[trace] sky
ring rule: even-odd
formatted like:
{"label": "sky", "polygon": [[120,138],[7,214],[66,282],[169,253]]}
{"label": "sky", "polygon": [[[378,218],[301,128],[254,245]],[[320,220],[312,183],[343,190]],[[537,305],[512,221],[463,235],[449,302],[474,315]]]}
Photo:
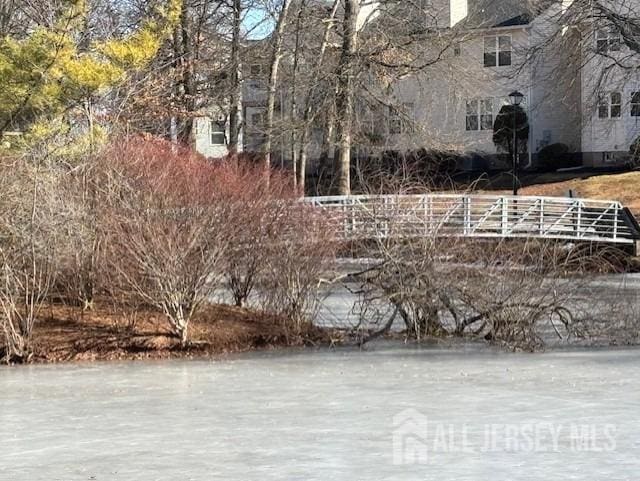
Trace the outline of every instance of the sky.
{"label": "sky", "polygon": [[273,19],[265,10],[257,8],[252,8],[246,13],[244,20],[244,26],[247,32],[249,32],[248,38],[255,40],[263,39],[268,36],[273,30],[275,26],[275,23]]}

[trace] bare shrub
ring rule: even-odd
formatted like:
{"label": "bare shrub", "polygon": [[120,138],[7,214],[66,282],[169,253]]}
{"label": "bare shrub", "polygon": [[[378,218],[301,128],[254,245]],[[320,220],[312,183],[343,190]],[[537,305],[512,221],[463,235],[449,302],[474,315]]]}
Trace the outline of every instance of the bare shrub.
{"label": "bare shrub", "polygon": [[30,357],[32,350],[31,344],[33,329],[43,302],[47,296],[56,272],[57,254],[56,250],[59,242],[64,241],[60,234],[64,216],[63,207],[57,196],[61,176],[55,171],[21,158],[0,160],[0,326],[3,334],[4,352],[0,352],[5,361],[24,361]]}
{"label": "bare shrub", "polygon": [[296,194],[287,178],[274,171],[268,178],[263,169],[247,164],[239,164],[236,168],[237,175],[233,179],[234,185],[227,184],[227,188],[232,192],[242,210],[234,220],[236,227],[236,237],[227,254],[225,280],[226,286],[236,306],[243,306],[260,281],[267,274],[270,256],[279,256],[278,245],[288,226],[288,211],[296,202]]}
{"label": "bare shrub", "polygon": [[269,254],[267,258],[265,274],[261,279],[260,290],[260,307],[266,312],[277,316],[281,321],[290,340],[300,337],[311,324],[311,321],[319,306],[319,289],[320,281],[335,259],[336,248],[335,237],[327,218],[313,207],[295,203],[290,203],[285,210],[280,211],[281,216],[279,222],[280,233],[268,247]]}
{"label": "bare shrub", "polygon": [[[369,229],[366,241],[359,250],[374,261],[354,277],[360,281],[361,310],[368,315],[378,313],[379,317],[368,318],[369,324],[363,335],[362,326],[357,326],[364,341],[389,331],[397,318],[404,323],[406,337],[420,340],[429,337],[455,336],[485,339],[515,349],[534,350],[544,346],[547,334],[555,334],[564,338],[577,334],[578,322],[576,304],[580,291],[592,280],[596,272],[610,270],[614,263],[600,251],[553,241],[531,240],[484,240],[462,237],[455,229],[449,230],[446,225],[422,225],[414,219],[413,224],[402,222],[411,206],[399,204],[416,202],[408,198],[402,202],[368,205],[368,211],[375,222],[358,221]],[[380,308],[385,304],[391,306],[392,310]]]}
{"label": "bare shrub", "polygon": [[188,338],[188,325],[195,311],[213,295],[220,285],[226,255],[235,237],[236,228],[235,219],[242,207],[227,188],[229,179],[236,174],[230,166],[223,165],[215,166],[186,150],[180,150],[165,142],[130,139],[128,142],[114,145],[105,151],[103,163],[110,166],[104,186],[110,207],[106,219],[108,261],[117,274],[119,288],[128,290],[166,315],[172,332],[184,345]]}
{"label": "bare shrub", "polygon": [[92,308],[94,299],[100,290],[107,287],[101,282],[105,275],[102,263],[102,246],[104,242],[103,216],[104,200],[99,189],[100,173],[98,162],[99,156],[85,156],[80,165],[68,172],[65,177],[65,181],[60,190],[60,195],[67,207],[64,227],[66,242],[60,247],[58,271],[52,293],[65,303],[81,306],[83,310]]}
{"label": "bare shrub", "polygon": [[112,298],[142,301],[156,307],[166,315],[172,333],[184,344],[188,338],[188,325],[195,311],[226,287],[237,305],[243,305],[254,290],[260,308],[281,320],[292,337],[299,336],[316,305],[319,278],[331,257],[332,246],[330,230],[313,208],[301,204],[287,180],[276,173],[266,176],[263,169],[236,162],[211,163],[192,153],[163,142],[131,139],[106,149],[100,163],[104,166],[101,196],[106,205],[100,214],[105,234],[104,251],[106,263],[114,273],[109,279],[109,294]]}

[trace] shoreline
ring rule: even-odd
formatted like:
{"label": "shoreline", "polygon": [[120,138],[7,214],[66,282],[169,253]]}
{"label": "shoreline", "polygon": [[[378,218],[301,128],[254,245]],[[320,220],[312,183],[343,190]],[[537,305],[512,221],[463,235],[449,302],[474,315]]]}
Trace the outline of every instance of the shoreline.
{"label": "shoreline", "polygon": [[309,325],[297,336],[290,335],[283,323],[251,309],[219,304],[206,305],[192,320],[189,329],[189,342],[185,347],[169,332],[166,320],[160,312],[149,308],[131,309],[126,313],[106,302],[97,302],[93,309],[84,311],[79,307],[57,304],[48,304],[43,308],[33,336],[33,353],[29,359],[4,364],[9,366],[28,365],[70,365],[109,362],[179,360],[218,361],[230,356],[257,353],[316,352],[320,350],[370,351],[386,344],[404,345],[408,350],[435,349],[483,351],[508,354],[521,353],[537,354],[547,352],[589,351],[594,352],[610,349],[616,350],[639,348],[635,343],[617,342],[613,339],[596,338],[583,342],[577,340],[546,344],[542,349],[533,352],[513,349],[486,341],[464,337],[431,337],[418,341],[407,339],[402,331],[393,331],[362,345],[344,330],[337,327]]}
{"label": "shoreline", "polygon": [[258,351],[266,351],[325,344],[331,345],[331,329],[310,326],[297,336],[290,335],[281,322],[249,309],[223,305],[208,305],[194,316],[189,326],[189,342],[184,346],[170,333],[162,314],[152,309],[145,308],[125,313],[111,307],[106,303],[97,303],[93,309],[84,311],[80,308],[59,304],[44,305],[33,333],[33,351],[29,359],[21,362],[13,362],[9,365],[66,364],[118,361],[186,359],[215,359],[225,355]]}

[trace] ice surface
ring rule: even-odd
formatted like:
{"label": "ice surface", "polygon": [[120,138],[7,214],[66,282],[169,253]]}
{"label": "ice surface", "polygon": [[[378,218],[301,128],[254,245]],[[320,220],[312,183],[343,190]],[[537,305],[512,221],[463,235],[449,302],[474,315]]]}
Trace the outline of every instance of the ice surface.
{"label": "ice surface", "polygon": [[[511,354],[473,346],[418,348],[382,343],[363,351],[329,351],[256,354],[212,362],[177,361],[0,368],[0,481],[150,480],[305,480],[470,480],[637,480],[640,474],[640,350],[567,351],[532,354]],[[455,434],[465,429],[478,439],[488,426],[553,426],[564,431],[555,451],[548,437],[541,440],[539,449],[505,449],[503,435],[498,435],[499,448],[486,450],[476,443],[464,452],[452,443],[450,451],[433,446],[434,429],[445,424]],[[413,408],[428,419],[430,433],[421,440],[429,450],[426,464],[410,464],[410,459],[394,459],[394,416]],[[597,432],[596,445],[581,451],[572,446],[569,431],[571,425],[592,426]],[[613,447],[599,429],[614,426]]]}

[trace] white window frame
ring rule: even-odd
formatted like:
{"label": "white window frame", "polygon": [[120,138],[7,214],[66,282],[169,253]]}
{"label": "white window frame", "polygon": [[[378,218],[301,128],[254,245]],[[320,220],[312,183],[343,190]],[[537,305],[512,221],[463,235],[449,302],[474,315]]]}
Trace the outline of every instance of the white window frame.
{"label": "white window frame", "polygon": [[[465,130],[469,132],[493,130],[493,123],[495,119],[494,114],[495,110],[494,99],[492,98],[470,99],[466,101],[465,120]],[[475,119],[475,128],[470,128],[470,119]]]}
{"label": "white window frame", "polygon": [[610,52],[617,52],[621,50],[621,33],[614,27],[610,27],[605,29],[596,29],[595,34],[596,52],[602,54],[606,54]]}
{"label": "white window frame", "polygon": [[608,93],[604,93],[600,96],[597,109],[597,114],[599,119],[617,119],[622,117],[622,93],[615,91]]}
{"label": "white window frame", "polygon": [[376,123],[374,114],[370,107],[365,105],[357,112],[358,118],[358,123],[361,134],[369,136],[374,136],[376,133]]}
{"label": "white window frame", "polygon": [[[210,145],[226,145],[226,126],[224,122],[220,122],[212,118],[209,123],[209,139]],[[214,135],[219,137],[215,137],[214,141]]]}
{"label": "white window frame", "polygon": [[480,109],[479,113],[480,117],[480,130],[493,130],[494,116],[494,103],[492,98],[487,99],[480,99],[480,104],[479,102]]}
{"label": "white window frame", "polygon": [[630,101],[630,116],[633,117],[640,117],[640,91],[634,91],[636,92],[631,92]]}
{"label": "white window frame", "polygon": [[[483,65],[487,68],[512,66],[513,60],[513,42],[512,35],[509,34],[505,35],[495,35],[485,36],[483,39]],[[508,49],[501,46],[501,39],[508,39]],[[502,61],[501,54],[505,54],[508,53],[508,63]],[[488,62],[488,55],[493,55],[494,61],[492,62]]]}

